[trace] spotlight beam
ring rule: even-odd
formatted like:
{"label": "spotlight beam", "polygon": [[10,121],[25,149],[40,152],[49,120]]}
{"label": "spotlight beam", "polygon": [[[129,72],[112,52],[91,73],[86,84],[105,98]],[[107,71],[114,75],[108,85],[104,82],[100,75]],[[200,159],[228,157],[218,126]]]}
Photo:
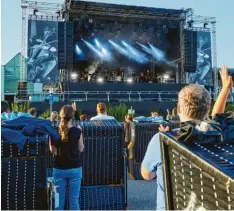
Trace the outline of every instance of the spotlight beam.
{"label": "spotlight beam", "polygon": [[144,51],[150,54],[152,54],[152,50],[146,46],[137,42],[137,44],[141,46]]}
{"label": "spotlight beam", "polygon": [[152,51],[152,54],[156,60],[160,61],[164,61],[165,59],[165,53],[159,49],[149,43],[149,45]]}
{"label": "spotlight beam", "polygon": [[129,56],[128,52],[122,47],[119,45],[110,40],[109,41],[114,47],[117,51],[126,56]]}
{"label": "spotlight beam", "polygon": [[102,48],[102,47],[98,40],[96,38],[95,41],[96,45],[98,48]]}
{"label": "spotlight beam", "polygon": [[98,42],[100,46],[99,50],[95,45],[91,44],[93,43],[88,42],[83,39],[81,40],[86,44],[89,49],[90,49],[99,56],[102,60],[109,61],[113,59],[111,53],[109,51],[108,52],[106,48],[102,47],[101,43],[99,42]]}
{"label": "spotlight beam", "polygon": [[145,54],[142,53],[134,47],[130,45],[123,41],[122,40],[123,45],[127,48],[128,52],[132,55],[132,57],[136,58],[135,60],[140,63],[144,63],[148,62],[148,60],[145,55]]}
{"label": "spotlight beam", "polygon": [[78,45],[76,45],[76,53],[80,55],[82,52]]}
{"label": "spotlight beam", "polygon": [[90,43],[82,39],[83,41],[87,46],[88,47],[100,57],[102,58],[104,55],[94,46]]}

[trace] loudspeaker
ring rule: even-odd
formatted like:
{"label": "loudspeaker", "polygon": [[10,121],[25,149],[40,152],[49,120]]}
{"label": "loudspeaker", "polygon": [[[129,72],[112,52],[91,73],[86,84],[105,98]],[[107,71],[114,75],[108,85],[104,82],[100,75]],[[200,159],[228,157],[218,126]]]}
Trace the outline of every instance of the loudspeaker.
{"label": "loudspeaker", "polygon": [[73,23],[71,22],[59,22],[58,25],[58,69],[72,69],[73,67]]}
{"label": "loudspeaker", "polygon": [[17,87],[17,91],[16,98],[24,100],[27,100],[28,98],[27,83],[28,82],[18,82]]}
{"label": "loudspeaker", "polygon": [[197,66],[197,33],[196,31],[186,30],[185,33],[185,63],[184,67],[186,72],[196,72]]}

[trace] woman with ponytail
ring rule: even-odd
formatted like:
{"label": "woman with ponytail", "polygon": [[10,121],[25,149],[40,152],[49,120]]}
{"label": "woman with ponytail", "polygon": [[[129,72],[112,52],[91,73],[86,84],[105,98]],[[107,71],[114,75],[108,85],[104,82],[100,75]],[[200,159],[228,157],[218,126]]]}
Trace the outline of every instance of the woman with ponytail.
{"label": "woman with ponytail", "polygon": [[61,139],[54,149],[54,163],[53,176],[55,180],[55,185],[57,194],[55,198],[57,206],[56,207],[57,210],[64,210],[65,199],[66,191],[66,187],[68,187],[69,203],[69,210],[79,210],[79,195],[81,183],[82,175],[82,161],[80,155],[84,148],[83,141],[82,133],[80,128],[75,127],[72,123],[74,116],[74,111],[73,107],[69,105],[66,105],[61,108],[60,115],[61,121],[59,125],[59,131]]}

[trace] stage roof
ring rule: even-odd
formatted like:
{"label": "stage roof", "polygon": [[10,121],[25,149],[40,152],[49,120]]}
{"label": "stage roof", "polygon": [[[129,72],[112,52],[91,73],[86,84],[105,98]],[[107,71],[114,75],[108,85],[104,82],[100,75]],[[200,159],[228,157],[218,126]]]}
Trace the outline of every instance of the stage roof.
{"label": "stage roof", "polygon": [[113,16],[139,18],[146,18],[144,19],[151,18],[155,19],[159,18],[164,19],[172,19],[172,20],[185,18],[185,13],[186,15],[187,10],[183,9],[184,8],[177,10],[173,9],[155,8],[151,7],[135,6],[122,5],[114,4],[103,3],[91,2],[76,0],[70,0],[70,1],[67,5],[67,9],[71,12],[73,17],[75,14],[92,15]]}

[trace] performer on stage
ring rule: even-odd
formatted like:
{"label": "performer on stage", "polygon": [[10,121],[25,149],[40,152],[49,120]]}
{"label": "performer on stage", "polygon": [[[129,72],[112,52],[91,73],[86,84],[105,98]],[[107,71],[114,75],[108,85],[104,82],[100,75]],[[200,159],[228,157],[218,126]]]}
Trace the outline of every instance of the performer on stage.
{"label": "performer on stage", "polygon": [[152,74],[150,70],[148,69],[146,72],[146,78],[148,82],[151,82],[152,80]]}
{"label": "performer on stage", "polygon": [[143,72],[141,72],[138,82],[139,80],[139,83],[143,83],[147,82],[147,78],[145,76]]}

